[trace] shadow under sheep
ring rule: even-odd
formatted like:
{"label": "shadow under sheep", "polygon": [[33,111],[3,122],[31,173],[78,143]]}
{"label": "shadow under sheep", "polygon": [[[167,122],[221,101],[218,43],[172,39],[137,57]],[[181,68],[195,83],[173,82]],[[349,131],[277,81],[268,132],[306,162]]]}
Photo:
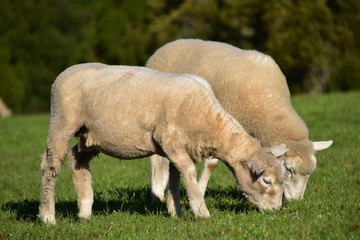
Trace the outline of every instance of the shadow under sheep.
{"label": "shadow under sheep", "polygon": [[[152,204],[150,196],[150,187],[144,187],[142,188],[116,188],[116,189],[106,193],[94,191],[94,203],[92,208],[94,216],[99,215],[106,215],[115,212],[124,212],[132,214],[149,215],[157,215],[168,216],[166,205],[165,203]],[[225,189],[219,188],[209,188],[206,193],[205,200],[210,210],[213,208],[223,211],[229,211],[237,214],[242,213],[246,213],[249,211],[256,211],[256,208],[254,207],[244,198],[239,190],[235,188],[230,187]],[[26,199],[22,201],[11,201],[4,204],[0,207],[2,211],[9,211],[16,214],[16,218],[20,221],[31,222],[35,222],[39,221],[38,215],[39,200],[30,200]],[[69,219],[78,220],[77,214],[78,210],[76,200],[71,200],[67,201],[56,201],[56,216]],[[182,186],[181,191],[181,202],[183,211],[190,211],[185,189]],[[106,199],[103,195],[111,196]]]}

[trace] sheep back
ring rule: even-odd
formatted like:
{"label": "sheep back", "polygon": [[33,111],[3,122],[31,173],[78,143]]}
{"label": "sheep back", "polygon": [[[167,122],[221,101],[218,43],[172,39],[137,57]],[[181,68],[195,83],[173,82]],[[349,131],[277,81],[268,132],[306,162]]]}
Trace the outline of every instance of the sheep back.
{"label": "sheep back", "polygon": [[216,97],[227,111],[238,120],[249,134],[257,138],[266,146],[272,146],[284,143],[284,141],[299,141],[308,139],[308,130],[305,124],[292,107],[290,99],[290,94],[285,77],[278,66],[272,58],[259,52],[252,50],[243,50],[224,43],[198,40],[178,40],[167,44],[156,51],[149,59],[146,65],[151,68],[166,72],[177,73],[189,73],[198,75],[208,80],[213,90]]}
{"label": "sheep back", "polygon": [[202,134],[208,135],[212,131],[214,136],[205,137],[219,139],[218,132],[212,130],[221,128],[221,124],[233,126],[234,131],[241,131],[246,134],[242,127],[225,112],[216,99],[207,81],[199,77],[187,74],[183,75],[164,73],[143,67],[113,66],[96,63],[90,63],[72,66],[59,75],[52,86],[51,119],[59,118],[79,127],[85,126],[88,131],[84,145],[88,147],[97,147],[110,156],[126,159],[136,158],[150,155],[158,151],[154,139],[161,144],[163,140],[169,145],[173,144],[184,145],[196,145],[197,141],[201,142]]}

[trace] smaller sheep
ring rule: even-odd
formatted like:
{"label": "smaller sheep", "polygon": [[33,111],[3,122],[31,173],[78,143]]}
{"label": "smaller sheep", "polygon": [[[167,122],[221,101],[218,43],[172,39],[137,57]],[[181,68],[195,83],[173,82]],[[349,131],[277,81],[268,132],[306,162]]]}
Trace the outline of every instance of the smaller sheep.
{"label": "smaller sheep", "polygon": [[90,219],[93,199],[89,161],[100,152],[120,159],[137,159],[155,154],[170,159],[170,182],[168,202],[168,210],[171,215],[181,215],[179,192],[179,179],[181,174],[184,180],[192,212],[198,217],[206,217],[210,216],[197,182],[194,163],[211,156],[218,158],[226,164],[234,175],[238,184],[250,201],[261,209],[278,209],[282,202],[283,165],[272,155],[266,152],[257,140],[249,136],[237,121],[222,108],[207,85],[206,80],[190,75],[180,75],[164,73],[142,67],[110,66],[98,63],[90,63],[72,66],[59,75],[52,86],[51,99],[51,117],[47,141],[48,146],[43,156],[41,166],[41,198],[39,210],[42,221],[55,224],[55,209],[54,192],[56,179],[60,172],[62,163],[68,151],[69,142],[73,136],[77,136],[79,143],[73,148],[69,159],[76,191],[80,218]]}

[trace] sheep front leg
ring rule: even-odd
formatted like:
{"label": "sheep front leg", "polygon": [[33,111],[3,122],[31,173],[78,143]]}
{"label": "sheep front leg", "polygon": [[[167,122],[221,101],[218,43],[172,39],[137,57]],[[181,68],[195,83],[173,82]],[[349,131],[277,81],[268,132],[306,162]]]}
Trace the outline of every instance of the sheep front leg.
{"label": "sheep front leg", "polygon": [[153,203],[164,202],[165,197],[164,196],[165,191],[169,178],[169,160],[166,158],[158,155],[154,155],[150,157],[151,163],[151,195],[152,201]]}
{"label": "sheep front leg", "polygon": [[210,217],[210,214],[207,208],[202,194],[199,187],[196,176],[196,169],[194,164],[191,159],[187,156],[181,156],[183,157],[174,158],[174,164],[181,174],[182,175],[187,192],[190,204],[192,211],[196,217]]}
{"label": "sheep front leg", "polygon": [[210,157],[210,158],[205,159],[204,167],[199,180],[198,182],[202,196],[204,196],[206,191],[207,185],[210,178],[212,172],[213,172],[217,165],[218,159]]}
{"label": "sheep front leg", "polygon": [[69,159],[69,164],[71,168],[73,181],[77,195],[77,200],[79,212],[78,214],[78,218],[89,219],[91,216],[93,201],[92,178],[89,165],[90,160],[98,153],[94,151],[86,152],[79,152],[78,144],[73,147]]}
{"label": "sheep front leg", "polygon": [[180,188],[179,190],[180,184],[180,172],[176,168],[173,163],[168,164],[169,168],[168,167],[169,175],[169,189],[168,194],[167,205],[168,213],[172,216],[178,215],[180,218],[182,215],[180,200]]}

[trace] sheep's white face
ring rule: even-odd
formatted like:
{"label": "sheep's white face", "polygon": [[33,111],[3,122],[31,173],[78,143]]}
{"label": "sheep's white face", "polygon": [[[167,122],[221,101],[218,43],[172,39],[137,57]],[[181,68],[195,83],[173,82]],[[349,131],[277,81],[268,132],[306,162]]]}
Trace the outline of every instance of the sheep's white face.
{"label": "sheep's white face", "polygon": [[[244,193],[248,200],[254,204],[258,207],[260,211],[267,210],[275,210],[280,209],[282,204],[283,188],[283,183],[282,178],[276,177],[275,171],[279,171],[272,168],[269,168],[263,172],[260,176],[256,177],[257,179],[253,184],[253,188],[248,193]],[[278,167],[282,167],[281,165]]]}
{"label": "sheep's white face", "polygon": [[301,166],[306,160],[299,156],[290,157],[286,158],[284,162],[285,169],[284,180],[284,194],[287,199],[292,200],[301,200],[303,197],[309,177],[316,167],[316,159],[314,155],[311,155],[306,163],[308,166],[305,171],[300,171],[303,169]]}
{"label": "sheep's white face", "polygon": [[[269,165],[264,168],[260,168],[260,171],[255,170],[253,166],[243,166],[241,174],[241,186],[245,197],[252,203],[258,207],[260,211],[267,210],[275,210],[280,208],[282,204],[283,188],[284,164],[272,155],[267,153],[260,156],[261,160],[257,159],[256,162],[262,162],[262,161],[270,163]],[[265,161],[264,158],[268,158]]]}
{"label": "sheep's white face", "polygon": [[[316,158],[313,154],[306,158],[296,155],[295,156],[285,157],[283,158],[285,169],[286,169],[284,177],[284,194],[287,199],[292,200],[300,200],[303,198],[307,183],[311,173],[315,170],[317,162]],[[332,145],[332,141],[322,141],[320,142],[312,142],[314,150],[318,151],[326,149]]]}

